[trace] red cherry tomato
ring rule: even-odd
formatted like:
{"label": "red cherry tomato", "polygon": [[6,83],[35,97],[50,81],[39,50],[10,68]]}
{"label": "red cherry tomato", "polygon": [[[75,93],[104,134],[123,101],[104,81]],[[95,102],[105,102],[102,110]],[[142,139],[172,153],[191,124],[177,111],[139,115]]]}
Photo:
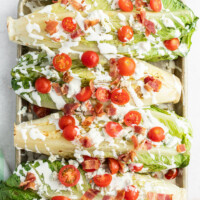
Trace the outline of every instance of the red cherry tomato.
{"label": "red cherry tomato", "polygon": [[169,180],[171,179],[175,179],[177,177],[179,170],[177,169],[172,169],[168,170],[169,171],[165,174],[165,178]]}
{"label": "red cherry tomato", "polygon": [[50,80],[49,80],[44,77],[40,77],[42,78],[38,78],[35,83],[35,87],[38,92],[45,94],[49,92],[50,92],[51,88],[51,84]]}
{"label": "red cherry tomato", "polygon": [[164,130],[160,127],[155,127],[151,129],[150,129],[148,133],[148,138],[153,141],[155,142],[159,142],[165,139],[165,137]]}
{"label": "red cherry tomato", "polygon": [[69,141],[73,141],[75,138],[77,134],[77,127],[72,125],[69,125],[65,127],[63,131],[63,135],[65,139]]}
{"label": "red cherry tomato", "polygon": [[75,30],[76,30],[77,25],[75,21],[72,17],[67,17],[63,19],[62,22],[62,26],[64,30],[71,33],[72,32]]}
{"label": "red cherry tomato", "polygon": [[63,196],[54,196],[56,197],[52,197],[51,200],[71,200],[67,197]]}
{"label": "red cherry tomato", "polygon": [[112,137],[117,137],[119,133],[123,128],[122,127],[119,123],[115,122],[108,122],[105,127],[105,129],[108,135]]}
{"label": "red cherry tomato", "polygon": [[101,87],[97,89],[96,92],[96,98],[101,102],[106,102],[110,99],[111,95],[110,91],[104,88]]}
{"label": "red cherry tomato", "polygon": [[[98,168],[100,167],[100,163],[101,164],[99,159],[97,158],[95,158],[87,156],[82,156],[84,157],[84,161],[91,160],[92,161],[93,160],[97,160],[98,162]],[[93,172],[97,170],[97,169],[85,169],[85,167],[83,163],[82,164],[83,170],[87,172]]]}
{"label": "red cherry tomato", "polygon": [[36,105],[33,106],[33,110],[39,119],[40,118],[41,118],[46,116],[50,114],[50,109],[42,107],[40,107]]}
{"label": "red cherry tomato", "polygon": [[119,74],[123,76],[132,76],[130,75],[134,74],[136,66],[136,65],[133,59],[127,57],[123,57],[119,59],[118,62],[118,66]]}
{"label": "red cherry tomato", "polygon": [[80,92],[80,93],[77,94],[76,97],[77,100],[83,102],[88,100],[88,98],[89,100],[92,95],[92,92],[89,86],[86,87],[83,87]]}
{"label": "red cherry tomato", "polygon": [[125,26],[121,27],[118,31],[118,39],[122,42],[127,42],[133,38],[133,33],[134,35],[133,29],[129,26]]}
{"label": "red cherry tomato", "polygon": [[57,54],[53,59],[53,65],[57,71],[64,72],[68,70],[71,66],[72,65],[72,61],[71,59],[67,54],[63,53],[61,54]]}
{"label": "red cherry tomato", "polygon": [[80,173],[78,169],[72,165],[67,165],[63,167],[62,167],[59,172],[58,177],[59,181],[64,185],[67,187],[71,187],[75,186],[78,182],[80,178]]}
{"label": "red cherry tomato", "polygon": [[129,102],[130,98],[128,93],[123,89],[115,89],[111,94],[111,101],[116,104],[119,105],[123,105]]}
{"label": "red cherry tomato", "polygon": [[124,123],[128,126],[132,126],[134,124],[138,125],[139,124],[140,124],[142,117],[140,113],[136,111],[131,111],[127,113],[124,117]]}
{"label": "red cherry tomato", "polygon": [[69,116],[62,116],[59,121],[59,127],[63,130],[66,126],[70,125],[75,126],[75,120],[72,116],[68,115]]}
{"label": "red cherry tomato", "polygon": [[120,167],[118,161],[112,158],[109,158],[108,161],[108,163],[111,174],[115,174],[118,173]]}
{"label": "red cherry tomato", "polygon": [[139,192],[137,188],[133,185],[132,186],[128,186],[125,190],[125,200],[137,200],[139,195]]}
{"label": "red cherry tomato", "polygon": [[173,51],[177,50],[180,44],[180,42],[178,38],[172,38],[174,39],[164,41],[164,44],[166,48],[172,51]]}
{"label": "red cherry tomato", "polygon": [[139,163],[135,163],[133,164],[129,164],[129,169],[134,172],[138,172],[142,170],[143,168],[143,164]]}
{"label": "red cherry tomato", "polygon": [[93,180],[96,185],[100,187],[106,187],[111,183],[112,179],[112,175],[108,174],[103,174],[105,175],[97,175],[93,177]]}
{"label": "red cherry tomato", "polygon": [[133,9],[133,4],[131,0],[119,0],[118,3],[119,6],[121,10],[127,12],[131,12]]}
{"label": "red cherry tomato", "polygon": [[81,58],[81,60],[83,64],[84,65],[89,68],[93,68],[96,67],[99,61],[99,55],[95,52],[91,51],[87,51],[85,52],[84,52]]}
{"label": "red cherry tomato", "polygon": [[162,4],[161,0],[150,0],[150,6],[152,10],[156,12],[160,12],[162,9]]}

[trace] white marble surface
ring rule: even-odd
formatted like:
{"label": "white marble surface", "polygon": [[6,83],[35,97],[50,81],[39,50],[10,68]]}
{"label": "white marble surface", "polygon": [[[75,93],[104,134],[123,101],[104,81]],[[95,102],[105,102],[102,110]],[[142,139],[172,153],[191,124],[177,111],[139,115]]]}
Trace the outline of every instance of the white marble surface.
{"label": "white marble surface", "polygon": [[[0,147],[3,151],[10,168],[14,169],[15,157],[13,145],[13,124],[15,120],[15,96],[14,92],[10,88],[10,74],[11,68],[15,65],[16,61],[16,45],[8,41],[6,25],[6,20],[7,16],[16,17],[17,11],[17,0],[8,0],[4,1],[1,1],[0,12],[0,45],[1,43],[0,52],[0,65],[1,69],[0,76]],[[199,171],[200,161],[199,153],[200,149],[200,135],[199,131],[200,117],[200,74],[200,49],[199,51],[200,43],[200,23],[199,21],[197,29],[193,37],[193,44],[190,52],[187,58],[188,64],[188,98],[189,110],[188,108],[189,118],[192,123],[194,131],[194,139],[192,148],[192,152],[191,161],[188,172],[188,186],[189,200],[199,200],[200,198],[199,194],[200,190],[200,175]],[[185,0],[190,7],[195,11],[196,15],[200,16],[200,0]]]}

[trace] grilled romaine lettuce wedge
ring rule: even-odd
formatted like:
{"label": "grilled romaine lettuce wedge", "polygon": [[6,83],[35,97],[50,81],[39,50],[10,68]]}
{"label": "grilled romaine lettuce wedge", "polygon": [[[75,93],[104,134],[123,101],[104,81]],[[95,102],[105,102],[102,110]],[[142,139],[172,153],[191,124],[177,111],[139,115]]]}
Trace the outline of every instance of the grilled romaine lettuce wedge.
{"label": "grilled romaine lettuce wedge", "polygon": [[[118,106],[116,115],[109,117],[108,116],[96,117],[90,126],[86,126],[81,123],[88,117],[81,113],[77,113],[73,116],[76,120],[76,125],[79,131],[76,139],[71,142],[66,140],[63,136],[58,124],[59,119],[64,114],[60,113],[55,113],[43,118],[23,123],[15,126],[14,133],[14,142],[16,147],[19,148],[49,155],[59,155],[66,158],[75,156],[79,159],[83,155],[106,158],[120,158],[120,155],[124,154],[126,155],[133,151],[135,154],[134,162],[143,164],[143,168],[141,172],[153,172],[173,168],[181,168],[186,166],[189,164],[190,156],[190,139],[192,135],[192,132],[190,124],[186,119],[178,116],[172,112],[161,110],[155,107],[136,109],[141,115],[142,119],[141,123],[139,125],[144,128],[143,132],[136,131],[134,127],[129,127],[124,124],[124,117],[129,111],[134,110],[130,105],[125,106]],[[110,137],[105,130],[105,125],[110,121],[114,121],[119,123],[123,128],[118,137]],[[165,135],[165,139],[160,142],[153,142],[148,137],[149,130],[155,127],[161,127],[164,131]],[[80,138],[89,138],[90,147],[86,148],[81,145]],[[177,147],[184,147],[187,151],[180,152]],[[136,143],[132,141],[133,134],[135,137]],[[130,163],[132,161],[128,160],[126,164]]]}
{"label": "grilled romaine lettuce wedge", "polygon": [[[93,196],[95,200],[100,200],[106,195],[114,198],[117,194],[117,192],[121,191],[123,195],[123,190],[134,185],[139,194],[138,200],[149,200],[150,195],[158,195],[172,197],[169,199],[178,200],[186,200],[186,194],[185,189],[180,188],[166,180],[161,180],[153,178],[148,175],[139,175],[135,173],[127,172],[123,174],[116,174],[112,175],[112,180],[109,186],[105,188],[102,188],[95,186],[94,182],[91,182],[92,178],[97,174],[109,173],[109,171],[106,172],[104,168],[100,168],[94,173],[90,172],[88,173],[84,171],[81,166],[75,160],[63,161],[35,160],[37,161],[24,163],[19,165],[14,172],[10,177],[5,183],[0,183],[0,194],[1,200],[6,200],[10,199],[15,200],[36,200],[43,199],[48,200],[55,196],[65,196],[73,200],[81,199],[82,196],[86,196],[85,192],[95,190],[98,194]],[[59,182],[58,175],[60,170],[63,166],[71,164],[75,166],[79,170],[80,174],[80,179],[76,186],[70,187],[66,187]],[[20,183],[24,183],[25,180],[28,180],[28,176],[29,176],[37,178],[31,181],[35,186],[35,190],[29,189],[23,191],[23,187],[20,187]]]}
{"label": "grilled romaine lettuce wedge", "polygon": [[[52,59],[48,60],[47,53],[29,52],[20,58],[17,65],[14,67],[11,73],[12,77],[12,87],[16,93],[31,103],[40,106],[55,109],[62,109],[66,103],[74,102],[76,94],[80,92],[81,87],[88,86],[90,81],[93,80],[95,88],[103,87],[112,89],[111,83],[113,80],[109,73],[109,61],[100,55],[100,62],[96,68],[89,69],[84,66],[79,59],[74,59],[71,69],[69,71],[73,79],[70,83],[65,83],[63,80],[63,73],[59,73],[52,65]],[[130,103],[135,106],[145,106],[160,103],[166,103],[170,102],[175,103],[179,101],[181,94],[181,84],[179,79],[173,75],[150,64],[140,60],[134,59],[136,64],[136,69],[134,74],[129,77],[122,77],[120,83],[120,87],[126,89],[131,98]],[[69,88],[67,95],[58,96],[53,87],[50,92],[46,94],[39,93],[34,86],[36,79],[43,76],[50,80],[53,83],[59,83],[61,87],[64,83]],[[161,81],[161,89],[157,92],[147,91],[144,87],[144,79],[148,76],[152,76]]]}
{"label": "grilled romaine lettuce wedge", "polygon": [[[91,10],[87,10],[87,12],[75,12],[67,6],[59,3],[49,5],[41,10],[32,13],[16,20],[8,17],[8,32],[10,40],[26,46],[37,47],[47,50],[51,56],[54,55],[53,49],[57,51],[75,54],[79,54],[87,49],[105,54],[114,53],[129,55],[149,61],[153,61],[174,59],[179,56],[183,57],[188,53],[191,43],[191,37],[195,29],[197,18],[190,9],[178,0],[163,1],[164,7],[163,11],[158,13],[150,11],[146,11],[146,18],[154,23],[156,28],[156,33],[146,37],[145,32],[145,28],[141,23],[134,20],[134,16],[140,12],[136,10],[129,13],[116,10],[106,9],[105,1],[99,2],[99,6],[105,10],[99,10],[92,5]],[[75,40],[71,39],[71,34],[64,31],[61,25],[62,20],[67,16],[74,17],[78,24],[80,29],[84,32],[84,36],[76,38]],[[118,29],[122,27],[122,25],[128,25],[132,27],[134,31],[134,37],[130,42],[123,43],[118,40],[117,33]],[[170,51],[164,46],[163,41],[178,37],[180,41],[180,47],[175,51]],[[58,32],[50,35],[45,31],[46,27],[46,22],[50,20],[55,20],[59,22],[58,28]],[[85,30],[84,22],[86,19],[93,20],[101,20],[98,24]]]}

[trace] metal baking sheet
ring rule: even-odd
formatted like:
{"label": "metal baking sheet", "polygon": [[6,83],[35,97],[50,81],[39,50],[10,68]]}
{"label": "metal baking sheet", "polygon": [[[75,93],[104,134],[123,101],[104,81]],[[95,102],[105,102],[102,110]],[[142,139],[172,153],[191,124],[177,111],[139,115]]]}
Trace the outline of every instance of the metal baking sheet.
{"label": "metal baking sheet", "polygon": [[[186,58],[178,58],[175,62],[175,63],[178,68],[177,68],[172,72],[178,77],[179,77],[182,83],[182,94],[180,102],[174,105],[170,105],[177,114],[184,117],[187,117],[187,69]],[[18,17],[20,17],[22,13],[27,14],[31,12],[31,10],[25,5],[28,1],[30,3],[34,2],[35,9],[37,9],[37,5],[38,7],[49,4],[49,0],[21,0],[19,1],[18,10]],[[16,162],[16,166],[20,164],[22,162],[29,160],[27,159],[32,160],[45,157],[44,155],[36,154],[37,153],[28,152],[24,150],[20,150],[16,149],[16,156],[15,154]],[[21,98],[21,97],[17,96],[16,99],[16,124],[18,124],[24,121],[27,121],[27,118],[23,117],[22,113],[21,115],[18,114],[22,107],[25,106],[29,108],[31,107],[30,103],[29,103]],[[187,191],[187,168],[182,169],[182,175],[175,179],[175,183],[180,187],[185,188]],[[18,58],[29,50],[30,50],[30,48],[19,45],[17,46],[18,50],[17,54]],[[29,109],[29,111],[31,114],[31,109]],[[166,61],[164,62],[168,62],[170,61]],[[157,66],[159,65],[158,63]]]}

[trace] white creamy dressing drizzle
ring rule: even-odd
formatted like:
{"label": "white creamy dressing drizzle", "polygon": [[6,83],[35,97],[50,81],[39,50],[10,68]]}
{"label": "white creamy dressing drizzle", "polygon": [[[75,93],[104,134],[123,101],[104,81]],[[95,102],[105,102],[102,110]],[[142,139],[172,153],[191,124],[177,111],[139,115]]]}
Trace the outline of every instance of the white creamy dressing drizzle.
{"label": "white creamy dressing drizzle", "polygon": [[34,140],[39,139],[43,141],[46,139],[46,136],[42,134],[38,128],[32,128],[29,132],[29,136],[32,137],[30,138]]}
{"label": "white creamy dressing drizzle", "polygon": [[162,17],[162,21],[165,26],[171,28],[176,28],[176,27],[173,21],[169,18],[167,18],[164,14]]}
{"label": "white creamy dressing drizzle", "polygon": [[15,90],[15,93],[19,95],[22,93],[28,93],[34,91],[35,89],[36,88],[32,87],[32,84],[29,80],[29,88],[27,89],[24,88],[22,82],[17,82],[17,86],[18,85],[21,87],[17,90]]}
{"label": "white creamy dressing drizzle", "polygon": [[28,24],[26,26],[26,31],[27,31],[30,38],[37,40],[43,40],[44,38],[44,37],[35,33],[32,33],[34,30],[38,32],[39,34],[41,31],[40,27],[39,25],[35,23],[31,24],[31,21],[28,16],[26,16],[24,17],[28,20]]}
{"label": "white creamy dressing drizzle", "polygon": [[50,89],[52,90],[49,92],[49,94],[52,100],[55,104],[57,109],[59,110],[63,108],[66,103],[63,98],[62,96],[58,96],[54,89]]}
{"label": "white creamy dressing drizzle", "polygon": [[32,97],[34,101],[35,99],[36,104],[41,107],[41,98],[39,94],[39,92],[35,91],[32,92]]}
{"label": "white creamy dressing drizzle", "polygon": [[69,70],[70,74],[70,76],[74,77],[73,78],[68,85],[69,89],[68,87],[68,92],[67,97],[70,98],[79,93],[81,89],[81,79],[78,75],[74,74],[71,70]]}

